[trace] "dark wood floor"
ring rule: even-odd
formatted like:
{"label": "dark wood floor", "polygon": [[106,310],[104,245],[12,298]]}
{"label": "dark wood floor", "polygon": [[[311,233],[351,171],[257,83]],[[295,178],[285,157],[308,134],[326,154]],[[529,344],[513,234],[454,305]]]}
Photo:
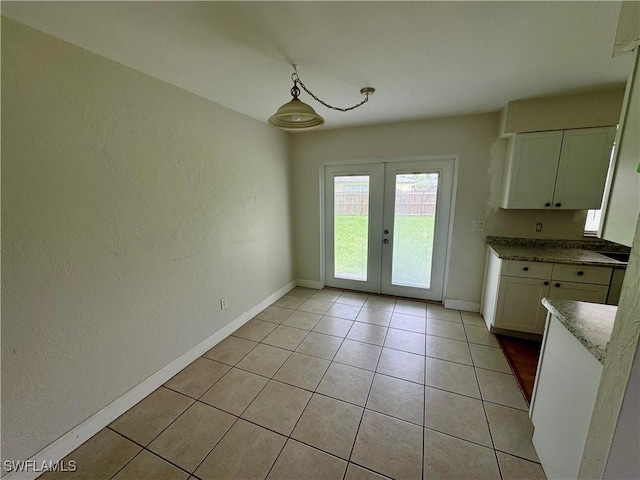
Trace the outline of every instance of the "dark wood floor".
{"label": "dark wood floor", "polygon": [[541,342],[539,342],[500,335],[495,335],[499,343],[513,370],[528,403],[530,404],[541,347]]}

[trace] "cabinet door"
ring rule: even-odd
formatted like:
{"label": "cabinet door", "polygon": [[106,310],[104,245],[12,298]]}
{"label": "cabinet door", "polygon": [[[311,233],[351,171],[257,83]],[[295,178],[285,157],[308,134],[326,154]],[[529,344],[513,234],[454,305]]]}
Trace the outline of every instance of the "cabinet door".
{"label": "cabinet door", "polygon": [[498,298],[495,327],[512,330],[538,334],[543,334],[547,311],[541,303],[541,299],[549,294],[548,281],[537,279],[501,276]]}
{"label": "cabinet door", "polygon": [[616,127],[606,127],[569,130],[564,131],[553,203],[553,209],[600,209],[615,135]]}
{"label": "cabinet door", "polygon": [[562,131],[543,132],[516,134],[514,141],[513,154],[508,172],[507,183],[508,192],[504,208],[521,209],[538,209],[551,208],[554,191],[562,141]]}
{"label": "cabinet door", "polygon": [[606,303],[609,287],[604,285],[587,284],[568,282],[552,282],[548,297],[552,299],[581,301],[595,303]]}

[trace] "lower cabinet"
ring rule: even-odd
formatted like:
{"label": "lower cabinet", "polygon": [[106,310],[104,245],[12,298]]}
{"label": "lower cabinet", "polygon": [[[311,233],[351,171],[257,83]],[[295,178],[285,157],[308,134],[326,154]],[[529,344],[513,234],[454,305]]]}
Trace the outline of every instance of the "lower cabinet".
{"label": "lower cabinet", "polygon": [[505,260],[501,259],[488,247],[484,287],[481,311],[489,330],[507,330],[542,335],[544,331],[547,311],[541,303],[543,297],[555,299],[584,301],[595,303],[606,303],[612,272],[611,267],[600,267]]}
{"label": "lower cabinet", "polygon": [[533,443],[547,477],[551,479],[577,479],[602,372],[602,365],[560,322],[555,316],[550,315],[548,328],[543,341],[530,410],[530,416],[534,426]]}
{"label": "lower cabinet", "polygon": [[544,330],[547,311],[540,301],[544,297],[549,297],[549,282],[538,279],[523,278],[504,276],[500,279],[500,286],[498,292],[496,315],[493,322],[495,327],[524,332],[542,334]]}
{"label": "lower cabinet", "polygon": [[625,275],[626,269],[616,269],[613,273],[609,290],[606,303],[610,305],[618,305],[624,279]]}

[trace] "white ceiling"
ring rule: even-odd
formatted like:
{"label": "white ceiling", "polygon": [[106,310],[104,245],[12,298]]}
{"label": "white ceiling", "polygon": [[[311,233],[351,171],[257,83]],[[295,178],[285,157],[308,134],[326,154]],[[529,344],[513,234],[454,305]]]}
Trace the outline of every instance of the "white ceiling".
{"label": "white ceiling", "polygon": [[377,89],[369,103],[350,113],[329,111],[302,93],[301,98],[312,105],[327,121],[325,128],[381,123],[500,110],[508,101],[568,92],[583,91],[625,82],[631,66],[631,56],[611,57],[621,2],[273,2],[2,2],[2,14],[264,122],[279,106],[289,100],[291,63],[298,63],[301,80],[324,101],[344,107],[360,102],[359,88],[370,85]]}

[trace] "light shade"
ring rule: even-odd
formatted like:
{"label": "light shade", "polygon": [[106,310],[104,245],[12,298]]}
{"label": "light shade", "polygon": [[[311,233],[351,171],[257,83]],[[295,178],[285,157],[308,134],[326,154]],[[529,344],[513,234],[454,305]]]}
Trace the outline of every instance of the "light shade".
{"label": "light shade", "polygon": [[310,130],[324,125],[324,119],[315,112],[313,108],[294,97],[291,101],[281,106],[274,115],[269,118],[269,123],[274,126],[283,130],[292,132]]}

